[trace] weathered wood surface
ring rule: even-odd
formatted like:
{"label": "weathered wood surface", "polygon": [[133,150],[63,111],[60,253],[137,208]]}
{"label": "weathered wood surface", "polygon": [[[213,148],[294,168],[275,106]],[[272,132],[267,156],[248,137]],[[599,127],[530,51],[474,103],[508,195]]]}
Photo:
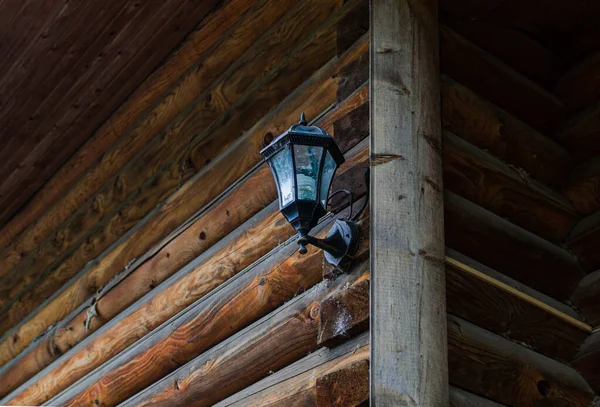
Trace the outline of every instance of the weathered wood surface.
{"label": "weathered wood surface", "polygon": [[562,188],[562,193],[570,200],[581,215],[586,216],[594,213],[600,211],[600,194],[597,193],[600,188],[600,157],[595,157],[585,162],[573,170],[568,184]]}
{"label": "weathered wood surface", "polygon": [[411,400],[414,406],[443,406],[448,404],[448,385],[446,365],[447,352],[445,317],[443,254],[443,216],[440,94],[439,81],[437,1],[423,0],[373,0],[371,4],[370,92],[371,114],[371,267],[373,274],[371,294],[371,357],[370,396],[371,404],[381,406],[401,405]]}
{"label": "weathered wood surface", "polygon": [[528,286],[559,300],[567,300],[582,277],[583,273],[575,257],[564,249],[553,244],[472,203],[449,191],[445,191],[445,230],[447,246],[456,250]]}
{"label": "weathered wood surface", "polygon": [[[257,176],[240,185],[231,195],[234,201],[227,198],[206,213],[190,229],[192,233],[183,233],[160,251],[158,256],[159,262],[139,269],[100,299],[94,306],[100,317],[89,326],[93,329],[97,329],[133,301],[149,291],[144,297],[114,318],[94,334],[43,370],[7,397],[5,401],[19,401],[34,404],[47,400],[47,394],[54,395],[125,348],[130,344],[221,283],[247,266],[293,234],[293,230],[277,212],[275,202],[257,216],[259,220],[236,229],[238,237],[228,237],[166,280],[159,291],[150,289],[175,271],[169,264],[172,252],[175,265],[185,263],[187,255],[176,255],[183,245],[194,254],[207,249],[203,241],[213,239],[207,232],[220,233],[221,217],[225,228],[229,227],[226,218],[247,217],[245,211],[252,212],[261,209],[261,202],[274,199],[276,193],[267,168],[263,167]],[[26,369],[30,376],[44,366],[39,363],[40,356],[50,362],[90,334],[84,327],[87,313],[82,311],[75,319],[65,324],[60,330],[53,332],[21,361],[2,372],[2,382],[12,387],[28,377],[19,372]],[[364,167],[367,157],[366,145],[364,141],[350,153],[347,161],[340,170],[342,177],[346,171],[360,163]],[[260,197],[234,209],[230,204],[254,195],[260,184],[266,198]],[[62,347],[56,353],[54,347],[47,349],[48,342]],[[90,360],[89,352],[95,353],[96,357]],[[150,373],[146,373],[137,377],[149,377]],[[140,326],[140,319],[145,322]]]}
{"label": "weathered wood surface", "polygon": [[445,188],[496,214],[509,220],[513,223],[528,230],[545,239],[561,244],[580,218],[568,200],[558,193],[546,187],[517,169],[509,166],[500,160],[451,133],[445,131],[444,136],[443,164]]}
{"label": "weathered wood surface", "polygon": [[531,296],[487,275],[451,257],[446,259],[447,308],[449,312],[508,339],[521,343],[537,351],[553,358],[569,362],[575,356],[580,345],[589,335],[592,330],[590,326]]}
{"label": "weathered wood surface", "polygon": [[[299,293],[308,289],[321,281],[323,257],[320,251],[312,248],[307,255],[298,255],[294,238],[266,257],[208,294],[201,300],[153,332],[139,344],[123,352],[50,401],[49,404],[72,405],[93,404],[96,400],[103,405],[115,405],[163,378],[198,355],[223,341],[256,320],[274,311]],[[323,238],[332,222],[328,221],[321,225],[315,232]],[[361,251],[368,251],[368,238],[361,242]],[[363,232],[368,231],[368,220],[360,227]]]}
{"label": "weathered wood surface", "polygon": [[[227,31],[253,3],[246,0],[228,0],[218,9],[206,17],[199,26],[160,67],[145,80],[96,132],[92,138],[67,162],[1,230],[0,237],[0,247],[4,248],[19,234],[45,212],[44,217],[35,223],[35,237],[24,238],[39,243],[69,216],[76,211],[85,200],[107,181],[145,145],[169,120],[170,111],[176,110],[175,104],[180,100],[185,104],[185,98],[180,90],[174,90],[174,95],[179,95],[170,102],[165,101],[158,115],[156,110],[150,115],[154,117],[153,127],[148,127],[150,121],[144,121],[146,114],[187,69],[206,58],[206,51],[220,43],[219,38],[221,31]],[[143,123],[147,123],[145,131],[134,130]],[[230,47],[231,56],[235,57],[239,49]],[[2,258],[12,262],[18,261],[3,254]],[[115,147],[101,155],[116,140]],[[193,96],[193,80],[185,86],[191,87]],[[74,181],[78,185],[68,189]]]}
{"label": "weathered wood surface", "polygon": [[585,378],[596,393],[600,393],[600,331],[597,331],[586,340],[582,345],[577,356],[573,361],[573,365]]}
{"label": "weathered wood surface", "polygon": [[[61,12],[57,14],[43,12],[35,18],[46,22],[34,38],[18,47],[3,72],[0,94],[2,99],[1,126],[6,132],[4,140],[8,147],[0,155],[2,164],[0,192],[1,204],[0,217],[2,225],[35,191],[93,132],[173,49],[217,2],[213,1],[199,2],[185,0],[165,3],[139,3],[134,1],[90,3],[55,2]],[[29,7],[43,10],[48,8],[30,2]],[[6,20],[14,18],[12,14],[3,14],[3,27]]]}
{"label": "weathered wood surface", "polygon": [[596,100],[599,102],[588,109],[575,116],[564,126],[559,135],[559,139],[562,144],[566,146],[573,155],[576,160],[581,161],[592,158],[600,154],[600,132],[599,128],[600,124],[600,98]]}
{"label": "weathered wood surface", "polygon": [[574,369],[494,334],[457,317],[449,316],[448,323],[449,359],[450,383],[500,403],[512,406],[553,406],[588,407],[596,395],[585,380]]}
{"label": "weathered wood surface", "polygon": [[578,285],[571,298],[572,303],[579,309],[586,319],[587,322],[596,328],[600,327],[600,270],[598,270],[585,276]]}
{"label": "weathered wood surface", "polygon": [[[565,68],[565,63],[555,54],[529,34],[509,24],[502,24],[492,21],[484,21],[466,18],[456,19],[450,17],[446,14],[442,19],[446,25],[478,46],[501,60],[513,69],[530,79],[547,90],[553,90],[557,82],[563,75]],[[450,10],[455,5],[448,5]]]}
{"label": "weathered wood surface", "polygon": [[600,267],[600,254],[598,250],[598,244],[600,241],[600,211],[581,220],[572,231],[564,245],[576,256],[584,271],[589,272],[593,272]]}
{"label": "weathered wood surface", "polygon": [[508,164],[523,170],[534,178],[547,184],[562,184],[567,180],[572,164],[571,157],[563,147],[508,113],[477,95],[472,91],[447,76],[442,76],[442,117],[444,128],[456,134],[480,148],[488,151]]}
{"label": "weathered wood surface", "polygon": [[[90,305],[94,305],[100,316],[93,319],[89,325],[84,324],[87,319],[87,307],[81,308],[49,333],[40,342],[20,356],[18,361],[12,360],[9,368],[0,371],[0,394],[5,394],[30,377],[86,337],[103,324],[219,240],[234,228],[267,205],[277,196],[270,172],[264,165],[210,208],[201,212],[198,218],[173,237],[167,237],[165,243],[161,243],[149,259],[128,270],[129,276],[113,288],[95,297]],[[217,167],[229,166],[231,157],[237,157],[239,167],[245,167],[239,160],[239,153],[244,151],[249,163],[260,158],[246,153],[250,150],[258,152],[263,142],[263,135],[280,130],[277,126],[287,126],[296,122],[301,111],[311,112],[328,104],[335,93],[335,82],[326,71],[316,76],[315,81],[291,96],[283,103],[282,107],[263,119],[257,126],[249,131],[246,140],[218,161]],[[330,131],[336,127],[335,137],[342,151],[346,151],[368,135],[365,125],[349,127],[345,122],[345,117],[366,102],[368,88],[364,85],[323,117],[320,124]],[[348,182],[354,192],[360,191],[351,179],[346,180],[346,169],[353,171],[355,163],[364,162],[366,151],[364,145],[349,152],[347,156],[347,164],[341,168],[334,183],[335,188],[342,182]],[[205,187],[218,181],[220,188],[212,188],[206,192],[216,194],[228,187],[229,183],[234,182],[235,173],[225,178],[215,178],[211,170],[195,182]],[[362,183],[362,174],[357,175]],[[329,78],[323,83],[323,76]]]}
{"label": "weathered wood surface", "polygon": [[369,398],[369,360],[363,360],[344,366],[337,370],[329,373],[318,378],[316,382],[316,405],[319,407],[342,406],[358,406],[368,402]]}
{"label": "weathered wood surface", "polygon": [[450,391],[450,407],[504,407],[497,403],[457,388],[451,386]]}
{"label": "weathered wood surface", "polygon": [[[133,259],[142,256],[144,252],[192,214],[196,208],[201,207],[261,160],[258,152],[263,142],[264,135],[270,130],[275,134],[282,130],[275,126],[265,129],[258,127],[254,130],[265,130],[260,136],[260,144],[256,139],[256,131],[253,136],[243,137],[233,144],[226,154],[222,154],[216,162],[211,161],[227,141],[237,136],[240,129],[252,127],[260,114],[267,114],[270,103],[275,104],[293,89],[295,75],[309,75],[316,69],[310,64],[297,64],[296,58],[301,60],[306,56],[304,52],[296,53],[286,62],[287,69],[283,69],[274,78],[276,84],[271,83],[257,89],[256,96],[262,102],[253,104],[254,98],[246,98],[243,107],[226,116],[226,121],[201,142],[188,149],[185,156],[191,163],[192,168],[203,168],[190,182],[186,182],[153,213],[144,219],[126,236],[103,255],[101,263],[91,265],[84,273],[87,277],[78,279],[52,299],[53,309],[41,308],[47,316],[34,316],[44,324],[50,324],[48,316],[59,314],[59,318],[51,316],[54,321],[64,318],[71,310],[68,304],[80,303],[92,295],[97,288],[104,285]],[[326,25],[324,37],[318,36],[304,44],[303,50],[310,54],[317,52],[335,52],[335,20],[358,3],[354,1],[346,4],[342,12],[332,16]],[[312,87],[328,80],[336,81],[331,77],[336,70],[355,59],[365,51],[368,43],[363,39],[341,57],[336,57],[326,66],[313,75]],[[173,170],[160,173],[164,181],[148,184],[150,194],[167,184],[176,189],[180,181],[178,164]],[[145,194],[132,202],[120,212],[135,215],[147,205],[149,196]],[[122,220],[117,214],[103,230],[109,231],[118,230]],[[214,174],[219,174],[219,185],[214,184],[212,190],[206,189],[206,180],[215,179]],[[232,167],[230,157],[237,157],[238,166]],[[16,304],[27,307],[26,297]],[[198,128],[188,123],[188,131]],[[186,173],[184,180],[192,175]],[[32,290],[27,296],[35,295]],[[325,47],[315,45],[326,43]],[[205,193],[198,194],[199,189]]]}
{"label": "weathered wood surface", "polygon": [[579,111],[597,103],[600,99],[600,52],[595,52],[589,56],[583,61],[575,66],[566,73],[557,85],[555,92],[573,111]]}
{"label": "weathered wood surface", "polygon": [[443,73],[453,78],[498,106],[513,114],[519,119],[552,137],[557,129],[566,120],[567,110],[563,104],[552,94],[506,65],[504,62],[476,46],[465,38],[445,26],[441,26],[440,48],[441,68]]}
{"label": "weathered wood surface", "polygon": [[209,406],[230,396],[265,377],[271,372],[281,369],[318,349],[317,339],[321,302],[345,286],[369,278],[365,263],[350,274],[341,276],[334,282],[324,282],[295,298],[262,319],[224,341],[123,403],[124,406],[166,405],[172,406],[179,405]]}
{"label": "weathered wood surface", "polygon": [[[336,22],[343,13],[331,14],[341,4],[340,0],[306,0],[290,11],[268,33],[281,32],[281,35],[267,35],[257,42],[221,76],[206,94],[202,94],[196,102],[169,125],[166,135],[150,146],[121,172],[115,186],[107,184],[102,203],[106,213],[97,213],[91,201],[87,209],[79,212],[58,231],[59,245],[49,241],[19,266],[21,272],[11,273],[11,276],[20,276],[19,283],[8,284],[10,295],[4,290],[0,291],[7,300],[23,293],[27,287],[41,281],[40,285],[51,285],[56,289],[121,236],[159,203],[176,190],[180,184],[206,165],[206,161],[214,158],[265,114],[290,92],[335,55],[335,42]],[[50,294],[44,294],[29,292],[27,300],[15,307],[22,310],[25,303],[33,307],[36,298],[47,298]],[[217,124],[228,128],[228,132],[216,139],[214,129]],[[258,13],[268,24],[266,9],[283,9],[272,5]],[[296,13],[307,14],[312,17],[299,20]],[[343,8],[346,12],[358,2],[355,1]],[[234,110],[230,113],[231,119],[223,115],[230,109]],[[309,60],[310,63],[298,64],[297,60]],[[12,315],[13,321],[23,317]],[[319,32],[309,37],[317,27]],[[252,19],[251,28],[257,22]],[[0,305],[8,306],[0,299]],[[261,76],[255,72],[265,72]],[[3,326],[10,322],[3,321]]]}
{"label": "weathered wood surface", "polygon": [[[369,342],[368,333],[364,333],[332,349],[322,348],[315,352],[216,404],[215,407],[237,406],[242,407],[261,407],[266,405],[275,407],[310,406],[317,406],[317,382],[318,378],[358,363],[368,363],[369,357]],[[339,388],[353,394],[353,390],[347,383]],[[368,384],[368,370],[365,378]]]}

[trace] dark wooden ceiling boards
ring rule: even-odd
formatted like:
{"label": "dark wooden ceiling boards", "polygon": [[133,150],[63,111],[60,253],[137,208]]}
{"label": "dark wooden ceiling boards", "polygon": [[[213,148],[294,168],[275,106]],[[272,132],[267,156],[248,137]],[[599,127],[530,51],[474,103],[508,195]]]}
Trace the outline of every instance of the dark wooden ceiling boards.
{"label": "dark wooden ceiling boards", "polygon": [[124,100],[157,66],[218,2],[217,0],[190,0],[68,1],[7,0],[0,4],[0,178],[0,225],[4,224],[35,192],[93,133]]}

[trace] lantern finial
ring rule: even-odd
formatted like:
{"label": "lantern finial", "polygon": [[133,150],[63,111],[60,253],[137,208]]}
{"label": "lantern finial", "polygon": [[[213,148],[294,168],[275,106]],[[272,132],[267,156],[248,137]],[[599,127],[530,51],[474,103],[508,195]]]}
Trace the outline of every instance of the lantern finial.
{"label": "lantern finial", "polygon": [[306,116],[305,118],[305,113],[303,112],[301,113],[301,117],[299,123],[299,124],[305,126],[307,125]]}

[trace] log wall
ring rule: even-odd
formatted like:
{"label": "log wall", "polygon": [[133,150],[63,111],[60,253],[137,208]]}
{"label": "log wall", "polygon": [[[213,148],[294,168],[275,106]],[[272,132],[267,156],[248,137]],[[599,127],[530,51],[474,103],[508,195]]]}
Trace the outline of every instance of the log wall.
{"label": "log wall", "polygon": [[[349,188],[360,201],[366,193],[363,170],[369,165],[369,2],[365,0],[286,0],[286,8],[272,0],[227,0],[220,3],[122,105],[67,165],[91,155],[109,133],[116,139],[73,183],[67,166],[0,233],[0,404],[102,405],[339,406],[367,405],[369,384],[369,216],[362,215],[359,256],[344,272],[327,267],[320,249],[299,256],[292,229],[278,212],[274,182],[258,151],[297,120],[302,112],[333,135],[347,159],[335,178],[334,189]],[[597,164],[598,56],[582,43],[575,49],[557,40],[556,31],[543,30],[528,7],[510,9],[499,1],[478,2],[439,0],[442,126],[446,253],[445,264],[451,406],[588,406],[600,392],[598,327],[600,322],[600,260],[596,248],[600,238],[600,201],[597,196]],[[339,198],[314,232],[324,236],[334,219],[348,215],[347,201]],[[568,30],[550,17],[565,10],[552,0],[546,18],[554,21],[553,30]]]}

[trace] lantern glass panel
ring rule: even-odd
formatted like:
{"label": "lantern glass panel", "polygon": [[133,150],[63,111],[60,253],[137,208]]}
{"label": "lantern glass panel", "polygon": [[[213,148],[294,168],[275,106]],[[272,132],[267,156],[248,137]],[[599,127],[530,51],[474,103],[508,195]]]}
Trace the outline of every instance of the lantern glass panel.
{"label": "lantern glass panel", "polygon": [[294,186],[293,167],[291,150],[290,148],[286,148],[273,156],[270,161],[271,167],[276,177],[279,190],[280,206],[283,207],[290,203],[294,200]]}
{"label": "lantern glass panel", "polygon": [[317,201],[317,189],[319,173],[319,169],[323,152],[323,147],[302,145],[294,145],[294,155],[296,170],[296,174],[298,193],[297,199],[302,200]]}
{"label": "lantern glass panel", "polygon": [[330,186],[335,172],[337,168],[337,165],[329,151],[327,151],[323,169],[322,174],[320,189],[320,197],[322,205],[326,210],[327,206],[327,200],[329,193]]}

